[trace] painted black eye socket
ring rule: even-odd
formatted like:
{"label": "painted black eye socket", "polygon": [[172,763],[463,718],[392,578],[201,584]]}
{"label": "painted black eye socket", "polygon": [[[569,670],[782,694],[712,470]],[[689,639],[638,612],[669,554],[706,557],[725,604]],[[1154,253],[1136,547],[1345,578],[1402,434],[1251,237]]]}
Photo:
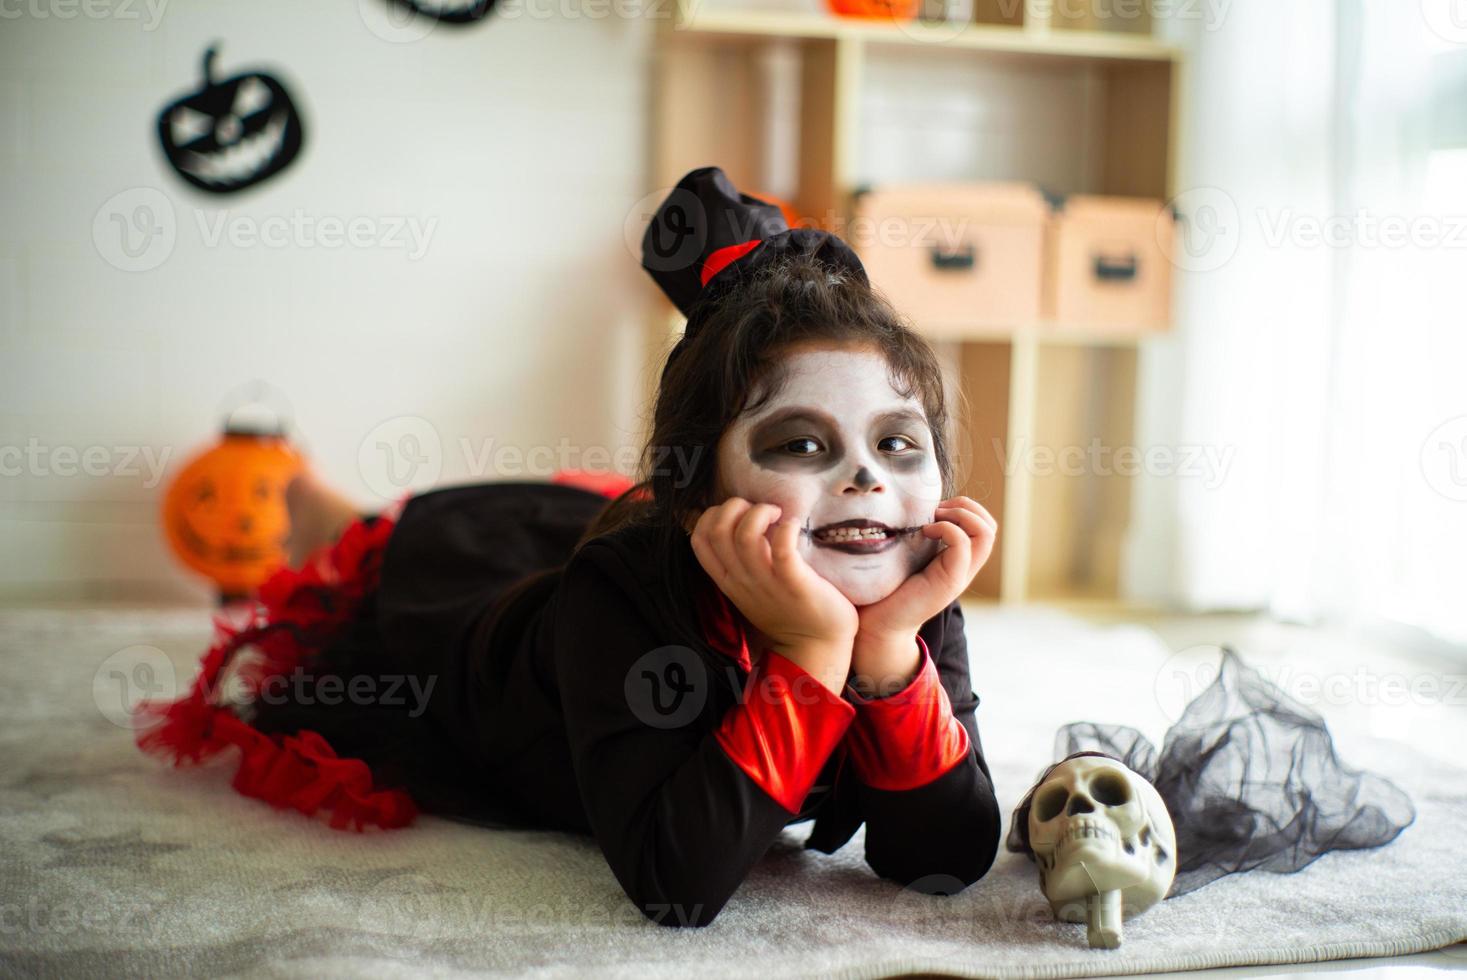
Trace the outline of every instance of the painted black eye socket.
{"label": "painted black eye socket", "polygon": [[1041,791],[1037,798],[1032,805],[1036,818],[1043,823],[1061,814],[1069,795],[1068,790],[1063,786],[1057,785]]}
{"label": "painted black eye socket", "polygon": [[[823,448],[817,440],[810,437],[797,437],[782,444],[781,448],[792,455],[802,457],[813,456]],[[808,447],[802,449],[796,447]]]}

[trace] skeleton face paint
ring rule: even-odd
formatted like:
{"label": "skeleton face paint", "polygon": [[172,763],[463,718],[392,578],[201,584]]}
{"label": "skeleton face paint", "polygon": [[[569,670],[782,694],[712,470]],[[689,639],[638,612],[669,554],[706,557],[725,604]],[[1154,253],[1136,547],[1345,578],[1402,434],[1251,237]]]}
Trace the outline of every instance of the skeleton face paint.
{"label": "skeleton face paint", "polygon": [[856,605],[867,605],[886,597],[937,553],[940,544],[921,535],[921,526],[931,522],[943,488],[930,429],[920,402],[895,390],[887,362],[879,352],[867,347],[799,347],[783,361],[784,382],[776,395],[737,418],[721,438],[717,452],[721,499],[734,496],[782,507],[781,519],[801,522],[800,552],[814,570],[832,583]]}

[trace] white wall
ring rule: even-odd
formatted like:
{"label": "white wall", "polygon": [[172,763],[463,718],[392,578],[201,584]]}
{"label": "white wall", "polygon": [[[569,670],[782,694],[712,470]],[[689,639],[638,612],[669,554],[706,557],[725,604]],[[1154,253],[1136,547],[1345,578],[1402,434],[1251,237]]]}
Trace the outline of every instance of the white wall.
{"label": "white wall", "polygon": [[[484,448],[548,446],[572,466],[577,448],[623,449],[636,437],[636,367],[648,284],[622,230],[644,187],[647,20],[602,16],[568,3],[522,3],[473,27],[420,32],[384,17],[385,1],[151,0],[25,0],[0,9],[0,427],[0,595],[208,594],[166,554],[156,518],[159,495],[142,453],[176,468],[217,433],[221,400],[234,387],[259,377],[287,393],[306,447],[324,476],[374,508],[392,488],[375,444],[414,434],[428,448],[436,435],[439,481],[486,478]],[[200,195],[168,171],[154,142],[154,116],[165,103],[197,84],[202,50],[220,40],[217,75],[257,66],[279,69],[306,113],[307,147],[286,173],[232,198]],[[297,217],[309,220],[366,218],[366,245],[327,247],[317,232],[289,233],[283,247],[209,240],[221,219],[234,234]],[[124,271],[113,213],[130,220],[148,202],[175,240],[156,237],[143,271]],[[421,256],[391,231],[399,218],[427,237]],[[414,476],[414,486],[433,477],[432,461]]]}

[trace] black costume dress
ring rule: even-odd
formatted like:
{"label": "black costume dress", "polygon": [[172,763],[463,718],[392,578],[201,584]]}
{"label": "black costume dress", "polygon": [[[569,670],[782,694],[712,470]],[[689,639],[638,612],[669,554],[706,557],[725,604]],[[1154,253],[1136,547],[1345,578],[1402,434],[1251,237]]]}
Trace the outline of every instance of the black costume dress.
{"label": "black costume dress", "polygon": [[[262,588],[250,622],[225,623],[190,696],[152,709],[162,723],[139,734],[141,746],[180,761],[200,761],[237,746],[242,752],[235,788],[276,805],[328,816],[337,827],[402,826],[418,809],[463,820],[592,833],[626,894],[650,918],[667,925],[704,925],[714,917],[785,825],[814,820],[806,846],[831,854],[866,823],[865,856],[875,873],[913,887],[949,892],[979,879],[996,858],[1001,818],[978,733],[961,609],[956,601],[920,628],[921,672],[903,691],[867,701],[849,688],[840,698],[775,651],[751,659],[742,618],[702,571],[685,537],[679,555],[689,592],[670,590],[651,546],[653,528],[635,523],[575,546],[608,497],[558,483],[495,483],[443,489],[411,497],[399,512],[361,520],[299,571],[282,571]],[[217,694],[227,670],[253,695],[230,707]]]}

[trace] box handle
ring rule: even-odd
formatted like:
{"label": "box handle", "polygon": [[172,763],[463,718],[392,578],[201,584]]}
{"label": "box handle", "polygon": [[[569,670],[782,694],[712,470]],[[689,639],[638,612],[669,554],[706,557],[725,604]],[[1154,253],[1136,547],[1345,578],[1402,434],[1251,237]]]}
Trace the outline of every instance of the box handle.
{"label": "box handle", "polygon": [[1113,258],[1098,254],[1094,258],[1094,275],[1097,280],[1105,282],[1130,282],[1136,279],[1138,271],[1138,259],[1134,252],[1124,257]]}
{"label": "box handle", "polygon": [[976,249],[973,245],[969,244],[955,249],[945,249],[940,246],[933,246],[930,255],[932,264],[935,269],[946,271],[961,271],[970,270],[975,267],[977,259]]}

